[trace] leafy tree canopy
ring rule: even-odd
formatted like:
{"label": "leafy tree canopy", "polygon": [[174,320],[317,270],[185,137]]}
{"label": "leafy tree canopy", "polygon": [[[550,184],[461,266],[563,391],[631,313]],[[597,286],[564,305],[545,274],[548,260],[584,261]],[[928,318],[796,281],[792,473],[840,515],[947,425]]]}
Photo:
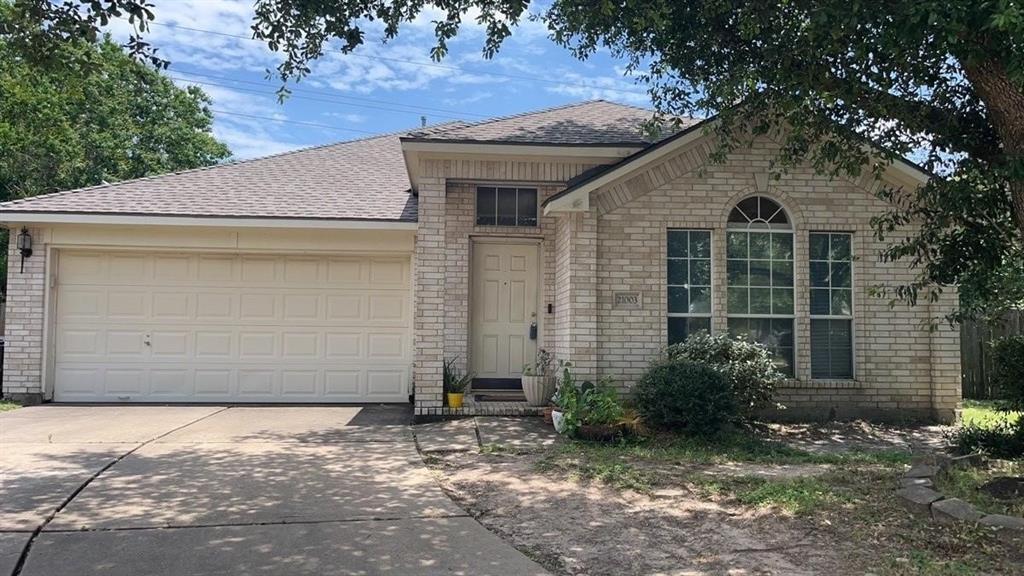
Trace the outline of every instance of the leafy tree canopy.
{"label": "leafy tree canopy", "polygon": [[[307,0],[255,0],[254,35],[285,56],[276,73],[285,82],[310,73],[309,65],[333,44],[348,52],[367,41],[367,33],[382,30],[380,41],[397,37],[403,25],[430,7],[445,15],[435,21],[434,59],[442,58],[465,18],[472,17],[485,27],[484,55],[493,56],[518,23],[530,17],[545,21],[554,40],[582,59],[603,48],[629,62],[631,71],[650,84],[655,108],[666,117],[718,112],[721,157],[758,134],[773,133],[782,141],[776,170],[807,161],[823,173],[855,175],[918,151],[925,168],[939,175],[918,191],[887,191],[893,210],[875,220],[877,234],[892,241],[884,257],[908,261],[920,271],[916,281],[889,294],[910,303],[937,298],[945,285],[961,286],[962,314],[974,314],[1024,302],[1024,6],[1016,0],[921,0],[914,2],[850,0],[555,0],[539,14],[529,14],[526,0],[349,0],[342,2],[311,2]],[[58,6],[47,0],[14,0],[21,16],[46,25],[24,32],[18,29],[0,30],[30,47],[42,47],[93,30],[111,16],[132,17],[142,32],[152,4],[144,0],[70,1]],[[130,46],[141,55],[156,57],[136,36]],[[883,153],[871,152],[864,140],[876,142]]]}
{"label": "leafy tree canopy", "polygon": [[[229,149],[211,135],[210,99],[198,88],[181,89],[157,71],[126,54],[119,45],[104,37],[96,42],[72,41],[51,45],[47,56],[54,65],[43,65],[24,50],[25,46],[0,36],[0,201],[213,164],[229,156]],[[0,1],[0,22],[12,23],[11,6]],[[69,62],[85,62],[86,66],[65,66]]]}

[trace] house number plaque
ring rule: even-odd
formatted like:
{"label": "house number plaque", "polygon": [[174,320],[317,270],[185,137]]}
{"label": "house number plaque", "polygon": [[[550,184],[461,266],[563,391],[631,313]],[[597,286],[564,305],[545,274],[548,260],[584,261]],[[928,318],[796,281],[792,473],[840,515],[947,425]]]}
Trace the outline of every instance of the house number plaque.
{"label": "house number plaque", "polygon": [[614,292],[614,309],[638,309],[642,308],[642,302],[641,293],[637,292]]}

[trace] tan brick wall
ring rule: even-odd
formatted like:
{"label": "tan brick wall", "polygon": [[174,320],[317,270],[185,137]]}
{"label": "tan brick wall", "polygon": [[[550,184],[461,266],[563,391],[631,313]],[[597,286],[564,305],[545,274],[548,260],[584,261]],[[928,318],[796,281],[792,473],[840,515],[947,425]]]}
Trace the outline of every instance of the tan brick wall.
{"label": "tan brick wall", "polygon": [[[424,159],[420,161],[419,229],[417,234],[416,337],[415,363],[416,415],[441,415],[441,363],[444,358],[456,358],[465,367],[469,354],[469,301],[471,236],[492,236],[541,239],[544,271],[539,316],[540,331],[538,345],[552,349],[560,357],[568,357],[573,351],[565,348],[570,341],[559,328],[568,316],[560,301],[567,293],[558,294],[560,267],[555,260],[569,256],[556,254],[556,237],[562,229],[560,216],[542,217],[537,228],[475,226],[475,190],[477,185],[492,185],[506,183],[537,187],[542,199],[563,189],[566,181],[595,166],[595,160],[557,159],[543,160],[525,159]],[[443,258],[433,252],[435,246],[443,246]],[[428,338],[428,348],[421,349],[421,336]],[[443,199],[435,199],[436,189],[444,189]],[[428,199],[424,201],[423,184],[429,188]],[[547,314],[548,303],[554,304],[554,313]],[[580,261],[580,249],[575,249],[576,261]],[[440,348],[436,348],[435,337],[440,337]],[[420,332],[420,325],[432,327]],[[425,242],[429,245],[426,250],[419,245]],[[434,316],[439,310],[443,312],[440,318]],[[420,259],[421,254],[427,255],[429,260]]]}
{"label": "tan brick wall", "polygon": [[[889,309],[887,301],[868,295],[871,285],[908,282],[914,275],[903,263],[883,263],[877,257],[885,244],[874,239],[869,219],[885,207],[864,185],[815,175],[811,169],[797,169],[770,184],[765,194],[781,202],[789,211],[795,230],[796,379],[778,394],[792,416],[818,414],[924,417],[935,415],[948,419],[959,402],[959,342],[957,332],[947,329],[932,334],[922,325],[949,308],[952,296],[936,305]],[[706,153],[700,149],[683,154],[599,192],[592,202],[598,209],[598,372],[617,378],[627,388],[643,373],[650,358],[667,342],[666,318],[667,312],[665,251],[666,233],[671,227],[712,230],[713,330],[720,333],[726,330],[725,222],[729,209],[741,198],[758,192],[754,174],[765,171],[776,150],[770,142],[762,142],[753,148],[731,156],[727,163],[697,169]],[[807,234],[811,231],[851,232],[854,236],[855,382],[810,381],[808,257]],[[615,310],[612,299],[615,291],[634,291],[643,293],[643,310]]]}
{"label": "tan brick wall", "polygon": [[32,402],[42,400],[43,351],[46,269],[46,247],[42,241],[44,236],[41,230],[29,229],[34,239],[33,255],[24,261],[24,272],[21,271],[21,256],[16,247],[16,237],[21,228],[12,228],[10,245],[8,253],[8,269],[3,371],[3,395]]}

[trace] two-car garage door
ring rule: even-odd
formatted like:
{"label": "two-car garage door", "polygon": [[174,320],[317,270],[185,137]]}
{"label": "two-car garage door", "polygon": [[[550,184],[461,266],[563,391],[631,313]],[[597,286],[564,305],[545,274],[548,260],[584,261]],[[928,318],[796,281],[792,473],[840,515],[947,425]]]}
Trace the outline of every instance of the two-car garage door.
{"label": "two-car garage door", "polygon": [[207,402],[399,402],[407,400],[412,361],[410,263],[407,256],[330,255],[326,256],[194,253],[58,251],[56,263],[53,374],[54,398],[58,401]]}

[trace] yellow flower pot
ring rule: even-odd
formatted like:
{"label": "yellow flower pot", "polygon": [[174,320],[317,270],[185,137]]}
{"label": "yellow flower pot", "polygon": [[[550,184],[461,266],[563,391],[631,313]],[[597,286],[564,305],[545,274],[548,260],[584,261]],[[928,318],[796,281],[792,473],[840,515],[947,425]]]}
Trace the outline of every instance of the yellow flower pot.
{"label": "yellow flower pot", "polygon": [[449,407],[453,409],[459,409],[463,407],[464,393],[447,393],[447,398]]}

